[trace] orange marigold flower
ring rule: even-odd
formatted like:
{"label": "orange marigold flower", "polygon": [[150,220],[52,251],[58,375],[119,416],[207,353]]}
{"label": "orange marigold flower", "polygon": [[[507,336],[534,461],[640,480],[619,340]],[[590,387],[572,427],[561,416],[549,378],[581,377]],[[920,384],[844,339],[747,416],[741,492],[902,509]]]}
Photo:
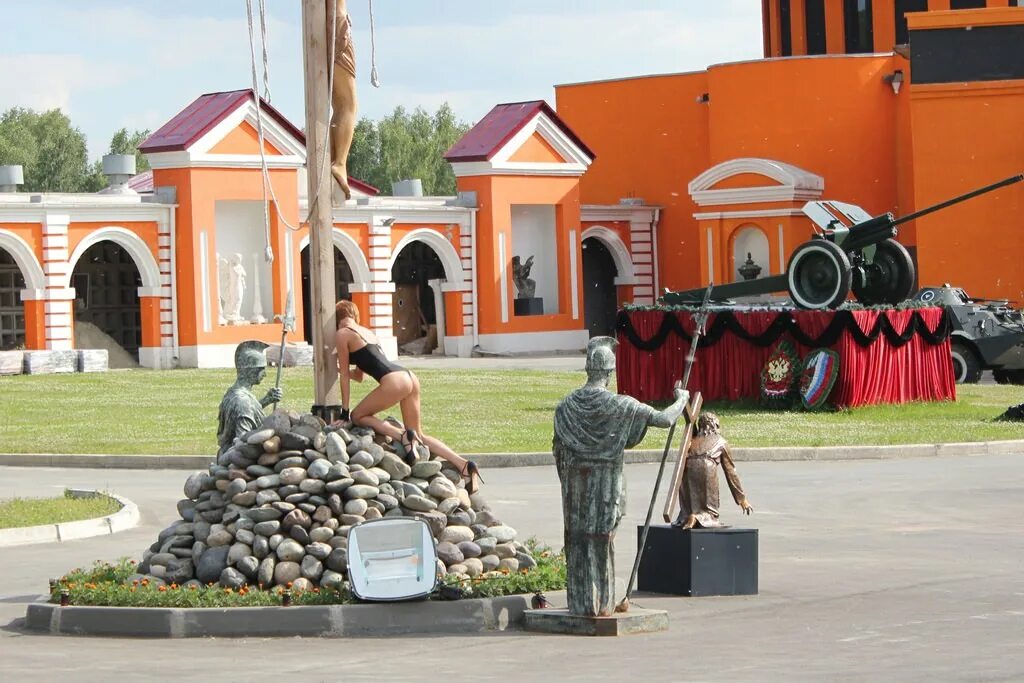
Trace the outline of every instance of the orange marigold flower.
{"label": "orange marigold flower", "polygon": [[131,559],[130,564],[133,565],[133,566],[137,564],[137,561]]}
{"label": "orange marigold flower", "polygon": [[133,586],[137,586],[139,584],[139,580],[135,579],[137,580],[133,580],[132,583]]}
{"label": "orange marigold flower", "polygon": [[144,586],[148,586],[149,584],[149,580],[147,579],[142,579],[141,581],[141,585]]}
{"label": "orange marigold flower", "polygon": [[289,589],[291,589],[293,585],[293,583],[291,582],[287,582],[286,587]]}
{"label": "orange marigold flower", "polygon": [[167,591],[167,587],[166,585],[162,585],[158,587],[159,592],[165,592]]}
{"label": "orange marigold flower", "polygon": [[193,591],[195,591],[197,588],[198,587],[194,584],[192,584],[188,587]]}

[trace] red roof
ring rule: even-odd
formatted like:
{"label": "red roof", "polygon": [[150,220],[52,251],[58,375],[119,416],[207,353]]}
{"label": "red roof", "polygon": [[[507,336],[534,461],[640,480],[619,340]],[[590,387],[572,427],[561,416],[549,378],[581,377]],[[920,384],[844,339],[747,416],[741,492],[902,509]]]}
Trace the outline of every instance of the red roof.
{"label": "red roof", "polygon": [[351,176],[349,176],[348,179],[349,184],[352,189],[358,190],[370,196],[375,196],[381,193],[379,189],[365,182]]}
{"label": "red roof", "polygon": [[445,153],[445,159],[452,162],[487,161],[499,150],[537,114],[542,113],[552,120],[578,147],[592,159],[596,156],[555,112],[544,100],[500,104],[496,106]]}
{"label": "red roof", "polygon": [[[185,150],[222,121],[242,104],[254,97],[252,89],[203,94],[146,139],[138,148],[145,153],[150,153]],[[304,134],[277,110],[261,98],[260,103],[261,109],[301,142],[305,142]]]}

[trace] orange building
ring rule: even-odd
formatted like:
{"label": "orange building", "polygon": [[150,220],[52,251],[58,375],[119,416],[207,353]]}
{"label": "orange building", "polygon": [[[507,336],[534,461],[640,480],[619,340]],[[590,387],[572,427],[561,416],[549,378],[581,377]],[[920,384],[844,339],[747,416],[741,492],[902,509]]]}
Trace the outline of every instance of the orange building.
{"label": "orange building", "polygon": [[[764,0],[763,5],[765,59],[712,66],[706,70],[556,86],[557,112],[541,100],[497,105],[445,155],[457,175],[458,197],[422,197],[405,181],[390,198],[353,179],[355,198],[335,201],[332,236],[338,297],[355,299],[391,357],[412,340],[445,355],[581,350],[590,336],[612,332],[616,309],[625,302],[654,303],[658,291],[735,281],[749,256],[765,276],[782,273],[792,250],[814,232],[801,208],[808,200],[828,198],[902,215],[1024,170],[1024,9],[1001,0],[913,0]],[[291,291],[297,303],[298,329],[288,337],[297,354],[310,336],[305,142],[301,131],[249,90],[202,95],[141,145],[154,170],[96,195],[26,194],[0,185],[0,346],[58,350],[85,347],[83,329],[98,328],[148,367],[231,366],[233,347],[244,338],[280,339],[275,320]],[[979,296],[1024,300],[1023,233],[1015,228],[1024,205],[1024,188],[1017,184],[900,227],[900,238],[916,260],[920,284],[954,283]],[[533,267],[516,273],[516,261]]]}

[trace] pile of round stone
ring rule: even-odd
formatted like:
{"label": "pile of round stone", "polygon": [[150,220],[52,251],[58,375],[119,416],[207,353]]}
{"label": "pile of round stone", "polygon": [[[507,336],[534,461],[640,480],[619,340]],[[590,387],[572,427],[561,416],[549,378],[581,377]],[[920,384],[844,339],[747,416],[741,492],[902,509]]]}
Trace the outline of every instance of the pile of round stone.
{"label": "pile of round stone", "polygon": [[184,483],[185,498],[176,505],[181,518],[162,531],[143,556],[138,575],[180,585],[203,585],[216,582],[225,588],[291,586],[293,590],[309,590],[314,587],[339,588],[346,582],[348,533],[353,525],[383,517],[414,517],[426,520],[437,543],[438,571],[464,578],[533,568],[537,563],[516,538],[516,530],[500,522],[479,494],[469,495],[459,474],[444,460],[433,458],[419,445],[419,460],[410,467],[403,459],[404,447],[366,428],[331,428],[315,415],[279,410],[267,417],[260,428],[235,441],[206,472],[196,472]]}

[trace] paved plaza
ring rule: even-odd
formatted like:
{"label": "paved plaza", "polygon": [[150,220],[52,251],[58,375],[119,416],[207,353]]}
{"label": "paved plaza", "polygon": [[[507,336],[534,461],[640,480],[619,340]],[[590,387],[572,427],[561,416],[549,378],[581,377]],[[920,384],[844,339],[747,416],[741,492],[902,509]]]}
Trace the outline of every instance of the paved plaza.
{"label": "paved plaza", "polygon": [[[1024,498],[1021,494],[1024,460],[1019,455],[874,461],[739,463],[740,474],[756,513],[748,522],[760,530],[760,596],[692,599],[638,596],[634,605],[670,610],[669,632],[605,639],[511,633],[468,636],[333,639],[147,640],[46,636],[23,633],[17,626],[27,603],[46,590],[46,579],[95,560],[138,555],[173,517],[185,475],[183,471],[136,471],[0,468],[0,497],[56,494],[65,486],[105,488],[129,497],[142,508],[141,526],[116,535],[56,544],[8,548],[0,557],[0,681],[36,681],[166,680],[192,674],[219,680],[408,680],[647,680],[1024,680]],[[557,478],[552,467],[485,470],[487,498],[500,518],[526,534],[560,547],[561,519]],[[628,465],[629,513],[618,535],[618,572],[625,578],[633,558],[636,522],[642,521],[657,467],[653,465]],[[723,515],[728,521],[741,522],[731,500]]]}

